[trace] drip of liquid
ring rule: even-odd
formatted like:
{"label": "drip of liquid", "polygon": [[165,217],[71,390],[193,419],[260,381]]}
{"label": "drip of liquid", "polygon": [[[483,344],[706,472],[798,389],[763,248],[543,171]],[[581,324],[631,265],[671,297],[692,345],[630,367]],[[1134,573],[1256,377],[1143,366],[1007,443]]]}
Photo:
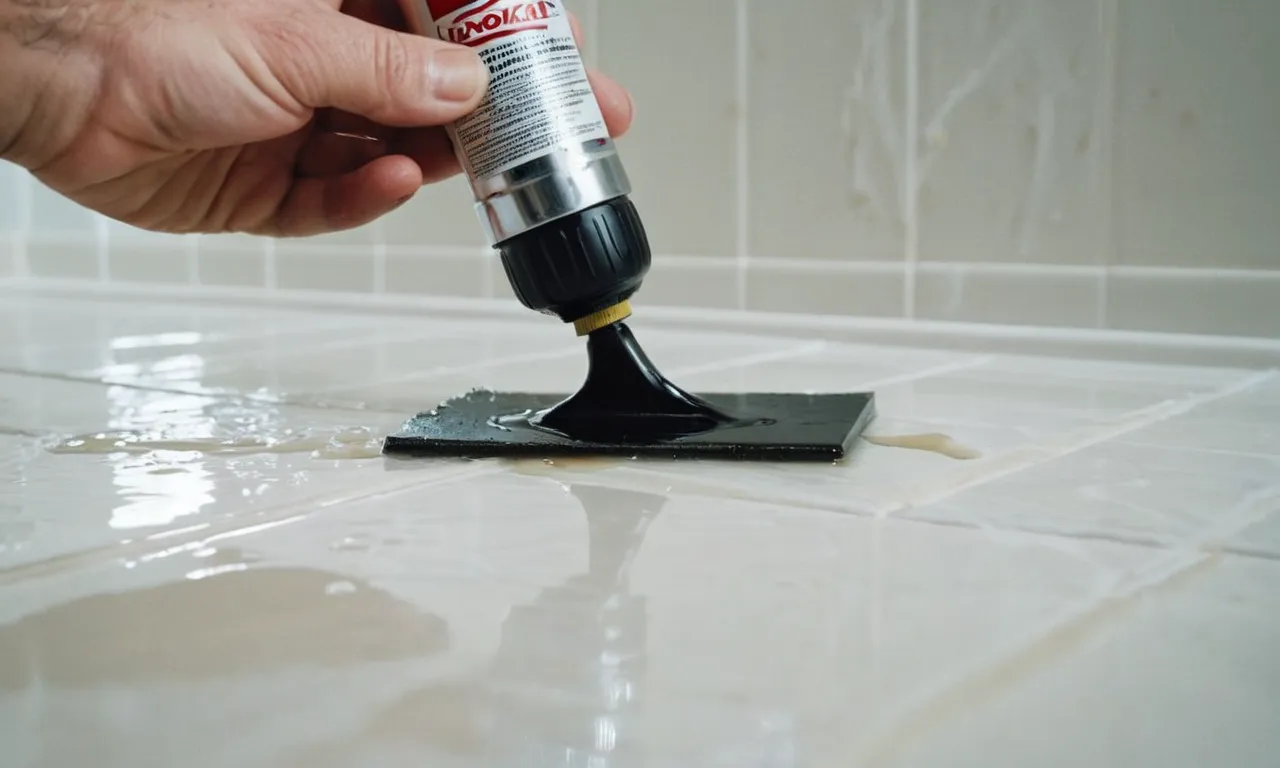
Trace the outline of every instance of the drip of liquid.
{"label": "drip of liquid", "polygon": [[535,430],[582,441],[638,442],[648,443],[672,440],[726,428],[773,423],[769,420],[737,418],[685,391],[667,379],[646,355],[627,326],[620,322],[590,333],[587,345],[589,365],[586,381],[577,393],[549,409],[494,417],[487,423],[494,429],[509,431],[515,429]]}
{"label": "drip of liquid", "polygon": [[947,435],[939,434],[930,434],[891,436],[873,436],[864,434],[863,438],[869,443],[880,446],[930,452],[958,460],[973,460],[982,458],[982,453],[975,449],[957,442]]}

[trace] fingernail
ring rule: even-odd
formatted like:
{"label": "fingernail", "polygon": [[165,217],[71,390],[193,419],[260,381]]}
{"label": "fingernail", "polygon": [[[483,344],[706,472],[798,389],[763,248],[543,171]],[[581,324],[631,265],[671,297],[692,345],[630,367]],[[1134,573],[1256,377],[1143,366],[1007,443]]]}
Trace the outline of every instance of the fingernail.
{"label": "fingernail", "polygon": [[468,101],[487,86],[488,70],[476,54],[468,49],[452,47],[434,52],[430,60],[430,80],[434,97],[444,101],[463,102]]}
{"label": "fingernail", "polygon": [[415,196],[411,194],[403,197],[394,202],[392,206],[391,210],[395,210],[401,207],[411,200]]}

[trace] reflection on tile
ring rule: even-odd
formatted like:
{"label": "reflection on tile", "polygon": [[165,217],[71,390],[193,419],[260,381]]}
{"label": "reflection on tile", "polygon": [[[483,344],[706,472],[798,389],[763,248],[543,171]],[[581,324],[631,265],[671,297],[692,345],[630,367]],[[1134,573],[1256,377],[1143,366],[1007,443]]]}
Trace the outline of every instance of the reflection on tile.
{"label": "reflection on tile", "polygon": [[750,162],[749,219],[750,254],[770,258],[807,258],[897,262],[904,254],[902,187],[906,173],[904,47],[905,22],[902,4],[888,0],[815,0],[782,6],[766,0],[747,0],[750,16],[748,137]]}
{"label": "reflection on tile", "polygon": [[[1280,92],[1274,86],[1273,74],[1280,65],[1280,52],[1274,47],[1271,31],[1280,26],[1280,4],[1250,0],[1229,0],[1208,4],[1192,0],[1148,1],[1119,2],[1118,79],[1115,147],[1116,253],[1119,264],[1276,269],[1276,243],[1280,241],[1280,222],[1274,201],[1280,198],[1280,154],[1271,151],[1275,134],[1270,128],[1280,116]],[[1214,305],[1225,311],[1232,306],[1228,300]]]}
{"label": "reflection on tile", "polygon": [[[298,504],[315,503],[380,480],[385,470],[378,456],[382,437],[399,425],[400,417],[289,407],[260,402],[168,393],[94,384],[32,380],[5,379],[5,392],[21,398],[31,411],[28,415],[4,413],[0,427],[9,432],[25,432],[29,437],[5,438],[0,464],[13,481],[13,491],[0,497],[4,522],[0,526],[0,570],[119,545],[124,540],[190,526],[254,524],[261,514]],[[39,387],[38,398],[29,393]]]}
{"label": "reflection on tile", "polygon": [[1100,271],[1071,271],[1032,267],[995,267],[976,269],[963,265],[919,264],[916,285],[916,316],[922,319],[1037,326],[1096,327],[1100,317],[1103,275]]}
{"label": "reflection on tile", "polygon": [[[219,725],[240,722],[235,752],[278,765],[286,754],[304,754],[307,765],[356,753],[371,759],[412,743],[415,759],[476,765],[498,753],[517,764],[535,756],[576,752],[608,755],[613,763],[656,751],[689,764],[722,765],[724,755],[799,755],[825,765],[864,748],[910,703],[1091,598],[1100,580],[1138,565],[1146,552],[1096,542],[1069,551],[1043,540],[998,541],[950,528],[851,518],[779,506],[732,502],[587,482],[568,485],[508,474],[433,485],[428,506],[418,488],[348,505],[344,513],[320,515],[156,558],[139,557],[133,569],[103,562],[79,578],[47,579],[42,596],[20,587],[6,589],[7,632],[0,632],[0,647],[65,626],[78,628],[40,657],[4,653],[6,689],[22,691],[32,678],[44,681],[46,717],[68,718],[76,703],[109,698],[114,688],[128,685],[138,719],[88,733],[75,743],[126,762],[165,761],[173,741],[136,738],[135,721],[179,734],[186,751],[231,759]],[[208,602],[219,623],[204,616],[162,623],[137,639],[127,618],[146,597],[183,616]],[[204,636],[178,624],[218,628],[216,646]],[[346,693],[337,699],[316,694],[340,682]],[[603,747],[595,738],[603,719],[612,735]],[[102,640],[71,652],[84,633]],[[833,727],[850,719],[865,724],[859,730]],[[291,655],[276,651],[286,640],[297,646]],[[163,638],[188,639],[152,649]],[[439,717],[457,727],[435,729]]]}
{"label": "reflection on tile", "polygon": [[1106,43],[1099,29],[1099,3],[1029,2],[1025,0],[971,0],[967,2],[924,3],[920,7],[920,148],[919,171],[920,258],[933,261],[1099,264],[1105,257],[1108,233],[1105,216],[1107,137],[1094,134],[1110,113],[1110,94],[1102,85],[1110,73],[1102,52]]}
{"label": "reflection on tile", "polygon": [[735,0],[649,0],[643,3],[599,2],[600,31],[599,66],[631,91],[637,107],[635,124],[618,146],[635,191],[633,196],[656,252],[722,256],[735,254],[735,67],[732,53],[735,43]]}
{"label": "reflection on tile", "polygon": [[[654,757],[679,765],[937,764],[1028,765],[1027,755],[1062,755],[1059,765],[1123,763],[1150,754],[1161,764],[1265,763],[1276,744],[1267,706],[1280,685],[1272,672],[1280,534],[1276,375],[1250,371],[948,352],[712,331],[696,323],[649,328],[641,312],[636,333],[664,372],[692,390],[875,390],[880,411],[867,436],[947,435],[973,458],[860,442],[843,462],[799,465],[730,462],[386,460],[378,439],[416,409],[472,385],[563,389],[577,384],[586,363],[581,344],[564,325],[501,314],[456,317],[269,304],[41,297],[8,287],[0,312],[0,463],[0,737],[8,763],[125,766],[191,763],[267,765],[516,765],[562,763],[625,765]],[[1202,715],[1207,681],[1229,682],[1212,688],[1215,717]],[[1122,734],[1099,743],[1100,722]],[[1213,733],[1235,740],[1202,751]]]}

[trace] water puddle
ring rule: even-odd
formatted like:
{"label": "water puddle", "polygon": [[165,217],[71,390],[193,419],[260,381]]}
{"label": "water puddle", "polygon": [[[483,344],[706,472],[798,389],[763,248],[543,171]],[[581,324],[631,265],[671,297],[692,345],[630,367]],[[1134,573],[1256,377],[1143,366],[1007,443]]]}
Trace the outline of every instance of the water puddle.
{"label": "water puddle", "polygon": [[982,458],[983,454],[975,449],[957,442],[948,435],[933,433],[913,435],[863,435],[863,439],[876,446],[931,452],[956,460],[974,460]]}
{"label": "water puddle", "polygon": [[162,434],[137,431],[113,431],[73,436],[48,447],[49,452],[55,454],[143,454],[157,451],[192,452],[207,455],[296,454],[310,453],[313,458],[331,460],[375,459],[381,457],[383,437],[370,428],[357,427],[322,430],[285,431],[281,436],[255,435],[193,437],[167,437]]}

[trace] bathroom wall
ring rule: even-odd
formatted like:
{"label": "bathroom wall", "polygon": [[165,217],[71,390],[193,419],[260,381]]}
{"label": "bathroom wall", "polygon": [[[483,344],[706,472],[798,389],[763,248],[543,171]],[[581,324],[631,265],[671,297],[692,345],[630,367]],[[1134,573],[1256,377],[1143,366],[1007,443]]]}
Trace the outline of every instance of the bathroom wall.
{"label": "bathroom wall", "polygon": [[[642,295],[645,303],[944,320],[1280,337],[1280,152],[1273,132],[1280,121],[1280,49],[1271,44],[1280,23],[1280,2],[1260,0],[570,0],[590,38],[586,56],[632,89],[639,109],[634,130],[620,145],[656,249],[656,265]],[[461,181],[425,189],[412,203],[370,227],[329,237],[273,242],[241,236],[179,238],[143,233],[77,209],[10,167],[0,169],[0,277],[79,279],[240,287],[485,297],[510,293],[481,240]]]}

